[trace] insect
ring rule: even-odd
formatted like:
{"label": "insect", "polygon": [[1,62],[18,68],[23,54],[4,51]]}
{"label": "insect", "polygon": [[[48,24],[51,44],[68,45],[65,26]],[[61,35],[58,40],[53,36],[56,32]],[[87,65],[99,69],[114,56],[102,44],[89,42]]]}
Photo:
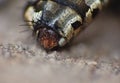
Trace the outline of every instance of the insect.
{"label": "insect", "polygon": [[65,45],[70,41],[77,35],[86,28],[88,24],[90,24],[93,19],[102,8],[103,4],[107,2],[107,0],[30,0],[27,5],[24,12],[24,17],[30,28],[32,29],[36,36],[36,38],[38,42],[42,46],[46,49],[50,50],[55,48],[57,47],[61,47]]}

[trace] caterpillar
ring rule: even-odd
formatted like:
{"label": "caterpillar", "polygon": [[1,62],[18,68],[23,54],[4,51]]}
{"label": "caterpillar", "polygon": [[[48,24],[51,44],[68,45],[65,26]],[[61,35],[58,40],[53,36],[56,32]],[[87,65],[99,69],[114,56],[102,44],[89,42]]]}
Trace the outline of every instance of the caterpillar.
{"label": "caterpillar", "polygon": [[44,48],[48,50],[54,49],[56,48],[65,46],[68,43],[76,36],[84,30],[92,21],[99,12],[103,7],[104,4],[108,3],[108,0],[29,0],[27,4],[24,11],[24,18],[26,21],[28,25],[33,31],[34,34],[35,32],[36,39],[40,45]]}

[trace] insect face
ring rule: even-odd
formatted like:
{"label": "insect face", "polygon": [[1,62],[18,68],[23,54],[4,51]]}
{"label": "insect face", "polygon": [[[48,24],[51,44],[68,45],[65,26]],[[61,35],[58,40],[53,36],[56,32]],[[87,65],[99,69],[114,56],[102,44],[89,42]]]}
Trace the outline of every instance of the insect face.
{"label": "insect face", "polygon": [[25,20],[29,21],[28,22],[28,25],[30,25],[30,27],[36,35],[38,43],[39,43],[46,49],[52,49],[56,47],[61,47],[68,43],[69,41],[82,31],[84,27],[91,23],[92,20],[96,15],[102,7],[102,4],[107,0],[31,0],[26,7],[24,14]]}
{"label": "insect face", "polygon": [[41,45],[45,48],[49,50],[49,49],[56,48],[54,47],[58,46],[58,42],[59,38],[57,33],[56,33],[52,30],[48,28],[44,28],[46,27],[39,29],[38,32],[38,36],[37,39],[39,44],[40,42],[40,46]]}

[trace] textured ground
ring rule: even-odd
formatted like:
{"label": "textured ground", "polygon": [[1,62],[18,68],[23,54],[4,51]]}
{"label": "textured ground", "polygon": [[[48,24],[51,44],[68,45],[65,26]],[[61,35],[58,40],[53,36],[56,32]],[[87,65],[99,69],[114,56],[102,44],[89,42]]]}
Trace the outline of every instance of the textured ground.
{"label": "textured ground", "polygon": [[[19,26],[25,23],[24,22],[22,16],[22,12],[26,1],[22,0],[13,0],[12,2],[8,2],[8,4],[3,5],[6,7],[0,7],[0,83],[54,83],[109,83],[119,83],[120,81],[120,51],[119,53],[120,47],[120,22],[120,18],[117,14],[112,11],[104,10],[104,12],[101,12],[92,24],[80,35],[68,46],[58,51],[54,51],[47,53],[46,51],[36,44],[34,37],[32,37],[32,31],[27,28],[27,26]],[[1,3],[2,0],[0,0]]]}

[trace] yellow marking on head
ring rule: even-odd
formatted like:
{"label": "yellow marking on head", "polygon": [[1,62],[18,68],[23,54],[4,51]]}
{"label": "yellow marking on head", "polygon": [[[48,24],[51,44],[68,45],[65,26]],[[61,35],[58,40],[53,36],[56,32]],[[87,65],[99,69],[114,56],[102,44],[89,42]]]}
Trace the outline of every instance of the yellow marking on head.
{"label": "yellow marking on head", "polygon": [[33,30],[33,28],[32,24],[33,26],[32,19],[34,12],[34,8],[31,6],[30,8],[29,6],[25,12],[24,16],[26,21],[29,21],[27,22],[31,29]]}
{"label": "yellow marking on head", "polygon": [[91,23],[92,19],[92,14],[91,9],[89,9],[86,14],[86,16],[85,20],[87,24]]}
{"label": "yellow marking on head", "polygon": [[61,45],[61,47],[64,46],[67,42],[65,38],[61,38],[58,43],[60,47]]}
{"label": "yellow marking on head", "polygon": [[68,28],[64,28],[65,38],[66,36],[67,40],[70,40],[73,36],[74,29],[72,27],[70,23],[67,27]]}
{"label": "yellow marking on head", "polygon": [[97,8],[99,8],[101,11],[102,7],[102,4],[100,0],[97,0],[90,6],[91,10],[92,11]]}
{"label": "yellow marking on head", "polygon": [[65,37],[69,40],[75,35],[73,34],[78,34],[79,32],[79,28],[78,31],[74,31],[74,29],[71,24],[77,21],[80,21],[82,25],[82,18],[78,15],[75,16],[75,17],[68,21],[66,25],[65,24],[65,28],[63,30],[65,34]]}

